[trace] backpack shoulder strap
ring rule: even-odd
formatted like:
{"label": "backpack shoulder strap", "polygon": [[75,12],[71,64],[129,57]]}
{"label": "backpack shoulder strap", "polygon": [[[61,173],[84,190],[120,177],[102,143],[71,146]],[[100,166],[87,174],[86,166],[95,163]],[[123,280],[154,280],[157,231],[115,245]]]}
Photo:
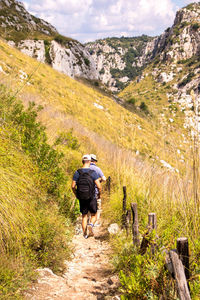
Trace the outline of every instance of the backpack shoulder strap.
{"label": "backpack shoulder strap", "polygon": [[79,175],[83,174],[83,170],[82,169],[78,169],[77,171],[79,174]]}

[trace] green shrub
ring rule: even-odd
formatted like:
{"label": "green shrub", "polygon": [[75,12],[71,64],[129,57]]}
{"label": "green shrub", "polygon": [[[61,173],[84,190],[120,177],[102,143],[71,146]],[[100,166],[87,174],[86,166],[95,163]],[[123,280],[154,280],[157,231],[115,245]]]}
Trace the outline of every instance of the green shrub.
{"label": "green shrub", "polygon": [[141,110],[147,114],[149,113],[148,107],[146,103],[145,102],[141,102],[140,107],[139,105],[140,110]]}
{"label": "green shrub", "polygon": [[133,97],[131,97],[127,102],[133,105],[134,107],[135,105],[137,101],[138,100]]}
{"label": "green shrub", "polygon": [[199,27],[200,29],[200,24],[199,23],[195,23],[192,25],[192,29],[195,31],[198,31]]}
{"label": "green shrub", "polygon": [[180,82],[178,86],[181,87],[185,86],[186,84],[190,82],[195,75],[193,72],[191,73],[189,73],[186,78],[185,78]]}
{"label": "green shrub", "polygon": [[78,142],[78,139],[77,138],[73,136],[73,129],[72,129],[67,132],[62,132],[56,140],[54,144],[55,146],[61,144],[62,144],[74,150],[78,150],[80,146]]}
{"label": "green shrub", "polygon": [[46,40],[44,40],[45,50],[45,58],[47,63],[51,65],[52,61],[51,57],[50,56],[50,44],[51,46],[50,41]]}
{"label": "green shrub", "polygon": [[[0,115],[4,114],[4,118],[6,117],[7,121],[12,122],[14,126],[16,126],[19,133],[22,148],[26,154],[30,155],[32,159],[36,162],[39,168],[45,175],[46,178],[48,173],[48,179],[45,184],[47,188],[49,194],[59,196],[60,192],[60,188],[65,182],[66,178],[60,166],[63,156],[63,154],[58,152],[50,146],[47,142],[47,137],[45,132],[45,128],[40,123],[36,121],[37,114],[41,109],[41,107],[36,107],[34,103],[30,103],[27,109],[25,110],[20,102],[16,100],[12,97],[8,95],[7,101],[7,105],[9,105],[9,108],[6,114],[4,113],[5,99],[1,97],[0,102]],[[3,99],[4,103],[1,102]]]}
{"label": "green shrub", "polygon": [[66,46],[66,43],[67,45],[69,41],[71,41],[73,40],[69,38],[59,34],[57,34],[54,38],[55,41],[62,45]]}
{"label": "green shrub", "polygon": [[90,64],[90,62],[88,58],[84,57],[84,61],[87,66],[91,65]]}

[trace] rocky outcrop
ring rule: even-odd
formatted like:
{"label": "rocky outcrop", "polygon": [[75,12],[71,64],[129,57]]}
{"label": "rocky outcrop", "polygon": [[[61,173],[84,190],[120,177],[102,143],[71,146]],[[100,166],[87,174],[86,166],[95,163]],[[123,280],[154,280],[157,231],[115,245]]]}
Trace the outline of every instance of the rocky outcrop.
{"label": "rocky outcrop", "polygon": [[[142,37],[138,38],[124,38],[118,39],[116,38],[100,40],[86,45],[95,61],[100,74],[100,78],[105,85],[106,83],[112,91],[118,91],[137,76],[140,75],[141,70],[149,63],[150,63],[156,58],[158,62],[162,61],[175,62],[188,59],[196,55],[197,57],[200,53],[200,3],[193,3],[182,9],[177,12],[173,26],[169,28],[162,34],[158,37],[154,38],[147,37],[142,40]],[[170,82],[173,78],[173,74],[163,74],[159,77],[161,82]],[[131,73],[130,63],[133,71]]]}
{"label": "rocky outcrop", "polygon": [[[12,46],[16,46],[20,51],[44,63],[48,63],[55,69],[71,77],[82,77],[93,80],[98,80],[99,76],[95,63],[91,56],[85,47],[79,42],[63,36],[59,35],[56,29],[51,24],[28,13],[22,3],[14,0],[2,0],[0,3],[0,29],[3,37],[7,31],[6,40],[11,39],[8,43]],[[4,31],[6,30],[3,28],[11,28],[11,30]],[[27,35],[31,37],[26,40]],[[13,33],[10,36],[9,32]]]}
{"label": "rocky outcrop", "polygon": [[56,34],[57,32],[56,28],[49,23],[30,14],[25,8],[22,2],[17,1],[13,0],[1,0],[0,5],[0,27],[3,28],[12,28],[12,31],[20,33],[18,34],[24,36],[29,32],[39,32],[43,34],[48,35]]}
{"label": "rocky outcrop", "polygon": [[[37,40],[39,41],[31,40],[24,40],[20,42],[19,42],[17,46],[19,50],[25,54],[37,59],[38,60],[44,63],[46,59],[45,56],[45,45],[43,40]],[[14,44],[10,42],[10,45],[16,45]]]}
{"label": "rocky outcrop", "polygon": [[142,57],[146,58],[145,54],[151,50],[152,46],[148,42],[152,40],[152,37],[142,36],[141,37],[131,38],[112,38],[100,40],[92,43],[87,43],[86,46],[95,62],[96,62],[97,68],[100,74],[100,80],[105,84],[114,92],[116,92],[127,85],[133,78],[140,74],[140,70],[143,68],[147,61]]}
{"label": "rocky outcrop", "polygon": [[17,46],[19,50],[25,54],[30,56],[44,63],[48,63],[55,69],[73,78],[76,77],[81,77],[92,80],[98,80],[99,74],[96,68],[96,65],[94,61],[85,47],[78,42],[74,41],[70,41],[64,45],[60,44],[54,40],[50,41],[38,40],[23,40],[16,44],[12,41],[9,42],[11,46]]}
{"label": "rocky outcrop", "polygon": [[70,42],[70,47],[68,48],[59,44],[55,41],[52,41],[50,47],[49,55],[50,55],[52,67],[57,70],[62,72],[71,77],[81,77],[86,78],[92,80],[98,80],[98,72],[96,68],[96,65],[94,61],[91,57],[89,53],[84,46],[77,42]]}
{"label": "rocky outcrop", "polygon": [[200,3],[193,3],[177,12],[175,20],[173,26],[169,28],[160,36],[154,41],[154,48],[150,56],[150,60],[157,56],[159,56],[161,60],[173,61],[176,62],[180,60],[188,59],[195,55],[200,55]]}

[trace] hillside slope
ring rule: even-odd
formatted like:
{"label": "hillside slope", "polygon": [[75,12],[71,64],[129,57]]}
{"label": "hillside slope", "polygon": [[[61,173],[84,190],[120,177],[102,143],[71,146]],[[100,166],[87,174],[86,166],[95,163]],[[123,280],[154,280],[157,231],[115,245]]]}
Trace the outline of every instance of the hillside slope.
{"label": "hillside slope", "polygon": [[49,23],[30,14],[21,2],[13,0],[2,0],[0,4],[0,35],[9,42],[9,44],[18,48],[26,54],[50,65],[57,70],[62,72],[71,77],[81,77],[93,80],[98,80],[98,74],[95,63],[86,49],[81,43],[70,38],[60,35],[54,27]]}
{"label": "hillside slope", "polygon": [[[12,86],[22,98],[33,100],[37,103],[44,105],[44,109],[41,115],[50,131],[55,138],[64,125],[68,119],[69,126],[74,127],[77,120],[83,126],[87,127],[90,131],[102,136],[107,140],[119,146],[138,153],[147,158],[149,157],[158,160],[157,156],[159,148],[159,159],[167,159],[168,154],[173,153],[173,149],[170,143],[166,144],[165,149],[162,148],[165,128],[160,126],[160,119],[154,114],[153,118],[146,114],[144,110],[140,110],[135,113],[124,108],[111,99],[101,94],[97,91],[56,72],[46,65],[25,56],[18,51],[12,48],[0,41],[1,61],[1,71],[0,75],[3,81],[7,82],[11,82]],[[169,131],[173,129],[173,134],[169,134],[169,140],[177,141],[177,145],[182,144],[184,139],[178,132],[185,132],[183,125],[183,120],[180,113],[180,118],[172,124],[167,120]],[[163,99],[161,110],[167,101],[166,95]],[[171,157],[173,164],[177,161]],[[169,118],[173,112],[169,112]],[[23,96],[24,94],[29,96]]]}

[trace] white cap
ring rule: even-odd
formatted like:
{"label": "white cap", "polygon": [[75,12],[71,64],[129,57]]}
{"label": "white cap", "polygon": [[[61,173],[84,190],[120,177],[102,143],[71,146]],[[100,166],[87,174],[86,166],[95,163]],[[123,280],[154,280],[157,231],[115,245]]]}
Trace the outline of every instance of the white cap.
{"label": "white cap", "polygon": [[91,161],[91,156],[88,154],[87,154],[83,156],[82,159],[82,160],[87,161]]}
{"label": "white cap", "polygon": [[94,154],[90,154],[92,160],[98,161],[97,160],[96,155]]}

